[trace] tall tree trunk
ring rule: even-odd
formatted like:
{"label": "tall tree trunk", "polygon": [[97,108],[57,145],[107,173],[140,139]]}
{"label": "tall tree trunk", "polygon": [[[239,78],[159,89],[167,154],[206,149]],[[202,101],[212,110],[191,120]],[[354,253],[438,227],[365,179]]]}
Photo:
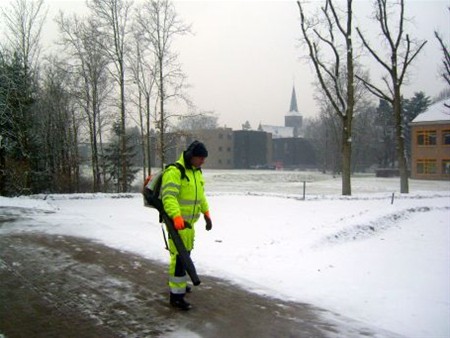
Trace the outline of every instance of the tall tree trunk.
{"label": "tall tree trunk", "polygon": [[396,124],[395,128],[396,132],[396,148],[398,164],[400,176],[400,193],[409,193],[408,170],[406,154],[405,149],[405,143],[403,130],[402,115],[403,117],[402,111],[400,89],[398,86],[394,88],[394,93],[395,97],[393,105],[393,109],[394,111]]}
{"label": "tall tree trunk", "polygon": [[[407,160],[405,150],[405,143],[403,131],[403,115],[401,99],[401,87],[409,66],[425,45],[426,41],[419,43],[413,43],[409,36],[404,30],[404,14],[405,0],[393,1],[390,4],[388,0],[376,0],[375,5],[375,19],[380,25],[382,36],[387,44],[388,48],[388,57],[384,58],[381,54],[386,52],[386,50],[372,47],[365,38],[361,31],[357,29],[358,34],[362,41],[364,46],[380,65],[384,67],[391,79],[391,83],[387,83],[387,88],[383,90],[372,83],[358,77],[364,84],[370,92],[381,99],[388,101],[392,105],[395,122],[396,153],[400,175],[400,189],[401,193],[409,193],[408,175]],[[398,21],[394,23],[398,26],[391,25],[391,17],[396,14],[392,5],[397,6]]]}
{"label": "tall tree trunk", "polygon": [[346,106],[345,113],[342,119],[343,125],[343,168],[342,179],[343,183],[342,192],[343,195],[351,195],[351,174],[352,152],[352,131],[354,108],[355,102],[354,83],[355,79],[354,74],[354,70],[352,38],[351,34],[352,30],[352,1],[347,1],[347,15],[345,41],[346,39],[346,56],[347,72],[346,83]]}
{"label": "tall tree trunk", "polygon": [[139,119],[140,141],[140,146],[142,154],[142,170],[143,180],[144,182],[147,175],[146,172],[146,153],[144,125],[144,118],[142,102],[142,92],[139,88],[138,97],[138,111]]}
{"label": "tall tree trunk", "polygon": [[[352,114],[348,113],[343,119],[342,140],[342,195],[346,195],[350,196],[352,194],[351,183],[351,179],[352,147]],[[353,103],[351,107],[347,108],[353,112]]]}
{"label": "tall tree trunk", "polygon": [[148,175],[151,175],[151,136],[150,123],[151,117],[150,113],[151,113],[150,102],[150,98],[149,94],[146,98],[146,144],[146,155],[147,163]]}
{"label": "tall tree trunk", "polygon": [[127,171],[127,151],[126,128],[126,122],[125,99],[125,78],[123,66],[123,60],[120,65],[120,77],[121,75],[120,84],[121,110],[121,150],[122,184],[122,192],[128,192]]}
{"label": "tall tree trunk", "polygon": [[0,134],[0,194],[1,196],[6,195],[6,181],[5,183],[6,177],[5,173],[6,165],[6,155],[3,146],[2,141],[2,137]]}
{"label": "tall tree trunk", "polygon": [[351,195],[351,148],[352,150],[351,143],[351,136],[346,128],[343,128],[342,133],[342,139],[343,137],[342,144],[342,195]]}
{"label": "tall tree trunk", "polygon": [[160,150],[161,158],[161,168],[163,168],[165,164],[165,142],[164,138],[165,134],[165,122],[164,103],[165,99],[164,92],[164,88],[163,65],[163,59],[161,56],[159,59],[159,85],[160,107],[160,146],[161,152]]}

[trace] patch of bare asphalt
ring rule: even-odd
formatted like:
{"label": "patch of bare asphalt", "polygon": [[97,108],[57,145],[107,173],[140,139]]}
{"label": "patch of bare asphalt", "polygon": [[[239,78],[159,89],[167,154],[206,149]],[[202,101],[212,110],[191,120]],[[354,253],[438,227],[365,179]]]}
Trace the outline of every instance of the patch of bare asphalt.
{"label": "patch of bare asphalt", "polygon": [[[341,336],[342,325],[337,322],[347,322],[345,318],[335,321],[328,321],[319,314],[326,312],[309,305],[282,301],[249,293],[234,285],[209,276],[201,276],[202,284],[194,289],[187,297],[194,307],[190,312],[184,312],[173,309],[168,304],[168,293],[166,283],[166,267],[158,263],[130,253],[120,251],[80,238],[29,233],[4,235],[0,236],[0,333],[7,337],[226,337],[314,337]],[[359,324],[354,328],[345,327],[345,336],[377,336]]]}

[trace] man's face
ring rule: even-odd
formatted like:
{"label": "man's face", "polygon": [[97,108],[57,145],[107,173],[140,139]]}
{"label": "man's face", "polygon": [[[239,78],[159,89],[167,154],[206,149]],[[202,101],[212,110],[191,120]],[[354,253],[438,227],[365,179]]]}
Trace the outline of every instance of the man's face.
{"label": "man's face", "polygon": [[191,165],[196,168],[200,168],[203,164],[205,162],[206,158],[204,157],[193,156],[191,160]]}

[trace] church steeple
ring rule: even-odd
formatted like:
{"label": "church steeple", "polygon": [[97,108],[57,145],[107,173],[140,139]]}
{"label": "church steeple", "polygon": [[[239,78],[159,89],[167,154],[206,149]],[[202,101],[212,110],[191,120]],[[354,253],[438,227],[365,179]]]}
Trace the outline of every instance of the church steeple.
{"label": "church steeple", "polygon": [[293,86],[291,97],[290,106],[289,112],[285,115],[285,127],[292,127],[293,129],[293,135],[294,137],[298,137],[300,135],[300,131],[302,127],[302,116],[299,112],[298,110],[295,86]]}
{"label": "church steeple", "polygon": [[291,97],[290,106],[289,112],[298,112],[298,109],[296,95],[295,86],[293,86],[292,93]]}

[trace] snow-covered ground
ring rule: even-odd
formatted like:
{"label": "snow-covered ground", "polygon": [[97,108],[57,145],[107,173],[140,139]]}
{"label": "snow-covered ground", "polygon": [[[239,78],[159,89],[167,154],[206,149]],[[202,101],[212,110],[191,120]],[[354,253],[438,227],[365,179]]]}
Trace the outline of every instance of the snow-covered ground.
{"label": "snow-covered ground", "polygon": [[[207,274],[233,281],[255,292],[291,300],[310,303],[379,328],[408,337],[450,337],[450,181],[410,181],[410,194],[399,194],[399,178],[378,178],[368,175],[352,178],[353,196],[340,197],[341,179],[310,172],[242,171],[223,171],[205,170],[210,208],[214,224],[212,232],[206,232],[202,220],[197,225],[196,246],[193,257],[200,276]],[[0,221],[20,217],[15,223],[0,223],[0,233],[39,231],[46,233],[86,237],[119,249],[131,251],[152,259],[167,263],[168,255],[164,248],[161,229],[156,211],[144,207],[140,194],[85,194],[81,195],[56,195],[9,198],[0,197]],[[305,200],[302,195],[305,183]]]}

